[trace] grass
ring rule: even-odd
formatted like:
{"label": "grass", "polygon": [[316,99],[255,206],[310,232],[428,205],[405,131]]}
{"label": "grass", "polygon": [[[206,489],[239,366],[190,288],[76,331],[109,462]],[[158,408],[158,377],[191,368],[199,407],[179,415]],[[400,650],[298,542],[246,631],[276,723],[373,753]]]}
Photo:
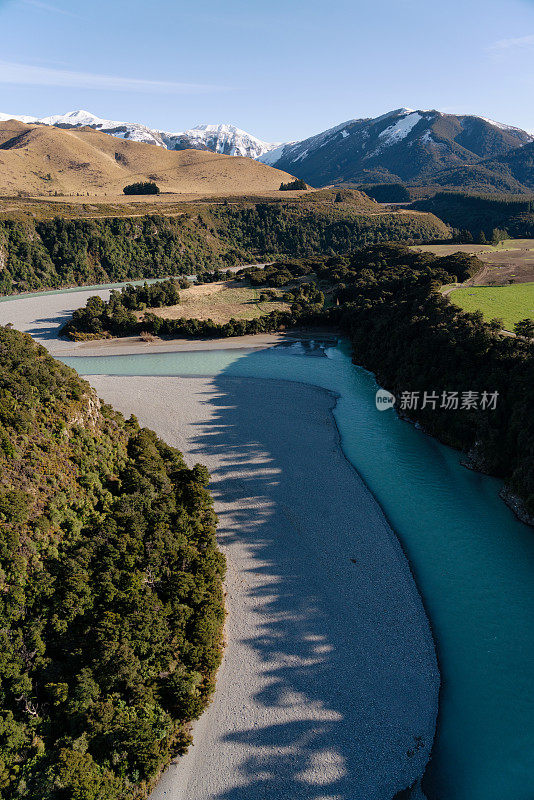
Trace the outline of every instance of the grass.
{"label": "grass", "polygon": [[478,255],[485,253],[495,253],[513,250],[526,250],[530,251],[534,250],[534,239],[505,239],[497,245],[485,244],[450,244],[428,245],[413,245],[412,248],[420,251],[429,252],[439,256],[449,255],[456,252],[472,253]]}
{"label": "grass", "polygon": [[192,318],[203,320],[211,319],[215,322],[222,323],[228,322],[231,318],[248,320],[262,316],[276,310],[289,310],[289,305],[280,300],[266,301],[260,301],[260,291],[252,287],[247,287],[238,282],[228,281],[194,286],[180,292],[180,305],[151,309],[150,312],[167,319]]}
{"label": "grass", "polygon": [[515,323],[522,319],[529,318],[534,319],[534,283],[523,283],[497,287],[463,287],[452,291],[449,295],[452,302],[464,310],[470,312],[480,310],[488,321],[494,318],[500,318],[504,320],[504,326],[506,330],[512,331]]}
{"label": "grass", "polygon": [[521,249],[534,250],[534,239],[507,239],[498,244],[494,249],[498,251],[502,250],[517,249]]}
{"label": "grass", "polygon": [[450,244],[413,246],[419,251],[430,252],[438,256],[445,256],[457,252],[461,252],[474,254],[485,264],[485,268],[474,278],[474,284],[481,286],[504,285],[510,283],[529,283],[534,281],[534,239],[506,239],[497,246],[476,244]]}
{"label": "grass", "polygon": [[471,254],[480,255],[487,252],[492,252],[498,249],[491,245],[475,244],[442,244],[432,245],[412,245],[411,248],[422,252],[428,252],[438,256],[447,256],[457,252],[469,253]]}
{"label": "grass", "polygon": [[187,195],[207,196],[278,193],[281,182],[291,180],[290,175],[249,158],[225,156],[208,151],[192,150],[174,151],[144,143],[117,138],[101,132],[84,128],[67,130],[41,125],[28,125],[15,121],[0,122],[0,191],[3,196],[21,195],[28,197],[81,195],[81,203],[85,202],[87,197],[114,198],[118,203],[123,196],[122,189],[128,183],[153,178],[163,191]]}
{"label": "grass", "polygon": [[[256,203],[289,204],[313,210],[318,209],[330,213],[337,211],[338,215],[345,216],[357,213],[365,217],[381,215],[389,218],[392,214],[378,204],[361,197],[358,191],[345,192],[343,203],[334,203],[336,192],[332,190],[317,190],[288,192],[268,191],[257,193],[252,190],[247,193],[227,195],[188,194],[163,191],[160,195],[147,196],[141,199],[135,196],[101,196],[93,192],[89,195],[52,197],[32,197],[0,196],[0,219],[27,220],[49,220],[58,216],[71,219],[86,218],[133,217],[156,213],[165,216],[178,216],[186,214],[191,217],[224,204],[233,207],[253,208]],[[420,212],[412,212],[412,216],[426,216]]]}

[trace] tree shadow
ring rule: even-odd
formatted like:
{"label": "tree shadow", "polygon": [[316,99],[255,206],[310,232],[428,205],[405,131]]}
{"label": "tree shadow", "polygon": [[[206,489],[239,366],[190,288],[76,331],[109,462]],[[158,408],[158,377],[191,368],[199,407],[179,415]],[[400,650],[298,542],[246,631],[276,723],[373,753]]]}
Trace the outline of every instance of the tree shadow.
{"label": "tree shadow", "polygon": [[36,339],[46,341],[57,339],[62,341],[63,337],[60,334],[61,329],[66,322],[69,321],[72,316],[74,309],[70,309],[61,312],[52,317],[45,317],[34,320],[33,325],[36,327],[27,328],[26,332]]}
{"label": "tree shadow", "polygon": [[289,799],[302,800],[387,800],[422,777],[433,740],[439,679],[429,627],[406,560],[379,507],[341,452],[331,410],[335,399],[326,391],[289,382],[236,378],[224,374],[212,380],[217,392],[203,401],[211,406],[210,420],[198,426],[192,453],[212,469],[212,490],[220,509],[219,538],[231,558],[235,548],[245,548],[243,601],[251,614],[252,624],[235,625],[227,657],[234,660],[227,671],[248,659],[258,665],[258,679],[237,689],[236,703],[242,704],[242,717],[215,745],[230,753],[233,787],[209,794],[215,800]]}

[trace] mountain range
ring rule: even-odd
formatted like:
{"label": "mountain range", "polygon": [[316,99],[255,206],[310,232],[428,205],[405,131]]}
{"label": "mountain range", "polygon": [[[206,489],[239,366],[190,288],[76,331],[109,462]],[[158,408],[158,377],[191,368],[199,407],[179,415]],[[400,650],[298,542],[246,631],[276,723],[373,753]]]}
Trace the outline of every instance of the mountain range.
{"label": "mountain range", "polygon": [[534,189],[534,136],[523,130],[478,116],[446,114],[435,110],[416,110],[400,108],[375,118],[352,119],[302,141],[280,144],[266,142],[232,125],[224,124],[200,125],[182,132],[172,133],[150,128],[140,123],[127,123],[102,119],[82,110],[41,118],[0,114],[0,121],[15,118],[23,122],[69,129],[90,128],[129,141],[151,144],[167,150],[203,150],[228,155],[249,157],[303,179],[310,185],[389,183],[400,182],[413,186],[432,185],[440,187],[495,192],[531,193]]}
{"label": "mountain range", "polygon": [[140,123],[128,123],[102,119],[84,109],[63,114],[39,118],[26,115],[15,115],[0,113],[0,122],[13,119],[30,124],[39,124],[64,128],[88,127],[127,140],[156,145],[169,150],[181,150],[190,149],[209,150],[223,155],[244,156],[256,159],[277,146],[263,141],[232,125],[224,124],[207,125],[203,124],[182,132],[172,133],[150,128]]}

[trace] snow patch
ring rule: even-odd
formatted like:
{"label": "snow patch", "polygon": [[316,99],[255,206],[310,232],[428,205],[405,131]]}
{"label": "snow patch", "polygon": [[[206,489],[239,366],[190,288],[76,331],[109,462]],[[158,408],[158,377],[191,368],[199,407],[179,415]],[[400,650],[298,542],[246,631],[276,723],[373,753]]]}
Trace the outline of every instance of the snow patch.
{"label": "snow patch", "polygon": [[304,159],[308,154],[308,149],[306,149],[300,153],[297,157],[293,159],[293,163],[297,162]]}
{"label": "snow patch", "polygon": [[286,147],[290,146],[294,143],[289,143],[280,145],[261,155],[258,160],[263,163],[272,166],[276,164],[283,156],[286,149]]}
{"label": "snow patch", "polygon": [[385,129],[379,134],[379,138],[383,140],[384,144],[389,146],[401,141],[406,137],[422,118],[420,114],[416,112],[411,113],[402,117],[394,124]]}
{"label": "snow patch", "polygon": [[523,132],[516,127],[501,123],[488,118],[483,117],[479,117],[479,118],[497,128],[513,132]]}

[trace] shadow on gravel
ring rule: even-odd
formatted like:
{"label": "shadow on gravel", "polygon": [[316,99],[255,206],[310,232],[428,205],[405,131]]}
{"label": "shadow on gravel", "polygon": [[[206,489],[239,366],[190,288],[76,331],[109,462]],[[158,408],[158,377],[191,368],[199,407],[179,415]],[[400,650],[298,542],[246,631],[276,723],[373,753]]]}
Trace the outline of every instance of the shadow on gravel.
{"label": "shadow on gravel", "polygon": [[[432,741],[437,688],[432,655],[427,650],[426,618],[417,618],[417,601],[411,605],[407,566],[400,560],[380,510],[336,445],[337,434],[329,411],[334,401],[326,392],[290,383],[251,380],[222,376],[213,380],[219,394],[205,401],[213,406],[213,417],[196,436],[194,452],[199,461],[213,455],[222,466],[213,472],[213,494],[224,504],[235,501],[236,506],[220,514],[219,540],[231,548],[236,540],[245,541],[251,555],[249,574],[244,578],[257,624],[237,633],[239,652],[261,662],[258,684],[238,688],[237,704],[254,705],[257,712],[244,716],[220,744],[238,753],[238,771],[230,776],[233,788],[208,794],[212,800],[388,800],[422,776]],[[257,500],[266,501],[267,511],[260,513]]]}
{"label": "shadow on gravel", "polygon": [[60,328],[71,318],[74,308],[63,312],[52,317],[48,317],[36,319],[34,323],[36,327],[25,329],[31,336],[44,341],[52,340],[58,338]]}

